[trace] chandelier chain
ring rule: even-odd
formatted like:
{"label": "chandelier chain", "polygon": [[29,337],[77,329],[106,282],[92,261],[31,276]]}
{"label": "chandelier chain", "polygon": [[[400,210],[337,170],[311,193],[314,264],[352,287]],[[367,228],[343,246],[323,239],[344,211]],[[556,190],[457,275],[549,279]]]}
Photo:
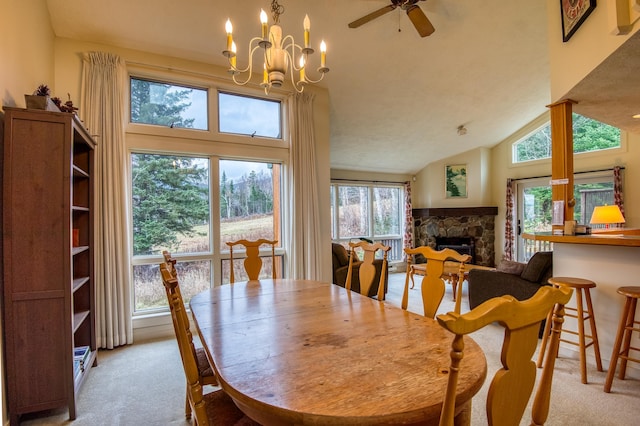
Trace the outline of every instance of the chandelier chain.
{"label": "chandelier chain", "polygon": [[284,13],[285,8],[283,7],[285,6],[280,5],[277,0],[272,0],[271,5],[271,12],[274,23],[277,24],[279,23],[279,16]]}

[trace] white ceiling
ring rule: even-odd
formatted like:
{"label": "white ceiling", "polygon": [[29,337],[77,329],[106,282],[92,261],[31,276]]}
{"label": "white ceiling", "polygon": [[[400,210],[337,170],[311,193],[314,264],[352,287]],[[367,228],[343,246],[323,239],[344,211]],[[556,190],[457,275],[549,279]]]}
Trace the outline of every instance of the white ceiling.
{"label": "white ceiling", "polygon": [[[348,29],[348,23],[389,4],[391,0],[279,0],[286,9],[280,20],[285,34],[302,35],[302,20],[306,12],[311,20],[311,43],[318,45],[322,37],[328,45],[327,65],[331,70],[321,84],[329,90],[331,122],[331,168],[350,170],[372,170],[391,173],[416,173],[429,163],[478,147],[495,145],[546,111],[550,100],[546,1],[462,0],[428,0],[418,3],[437,30],[427,38],[420,38],[406,15],[399,8],[357,29]],[[246,53],[246,43],[260,30],[258,15],[261,8],[269,12],[270,0],[223,0],[47,0],[56,36],[102,43],[220,65],[227,61],[220,53],[225,47],[224,22],[230,17],[234,25],[234,38]],[[469,132],[459,137],[456,129],[463,124]],[[317,66],[318,58],[313,58],[312,65]]]}

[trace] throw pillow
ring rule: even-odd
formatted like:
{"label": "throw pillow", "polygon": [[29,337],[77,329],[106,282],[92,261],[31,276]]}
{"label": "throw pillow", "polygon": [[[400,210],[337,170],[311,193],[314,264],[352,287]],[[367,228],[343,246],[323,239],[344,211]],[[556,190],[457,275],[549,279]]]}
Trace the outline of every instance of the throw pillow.
{"label": "throw pillow", "polygon": [[532,282],[539,282],[543,275],[552,264],[552,252],[536,252],[526,265],[520,277]]}
{"label": "throw pillow", "polygon": [[527,265],[524,263],[507,260],[502,260],[497,267],[496,270],[502,272],[517,275],[521,275]]}

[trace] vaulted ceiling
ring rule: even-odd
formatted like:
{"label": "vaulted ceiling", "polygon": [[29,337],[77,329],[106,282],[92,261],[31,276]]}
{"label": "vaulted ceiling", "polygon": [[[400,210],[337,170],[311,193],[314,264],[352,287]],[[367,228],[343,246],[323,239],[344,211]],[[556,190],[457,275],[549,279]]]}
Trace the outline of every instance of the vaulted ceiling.
{"label": "vaulted ceiling", "polygon": [[[390,4],[392,0],[278,0],[285,10],[280,20],[284,33],[302,37],[302,21],[306,12],[311,20],[311,43],[318,44],[323,38],[328,46],[327,65],[331,70],[321,84],[328,89],[330,98],[331,148],[331,168],[350,170],[373,170],[392,173],[415,173],[431,162],[479,147],[495,145],[546,111],[550,96],[546,1],[474,0],[427,0],[417,2],[435,28],[435,33],[425,38],[419,36],[405,12],[398,8],[356,29],[347,28],[349,22]],[[187,1],[163,0],[47,0],[56,36],[102,43],[225,66],[226,59],[220,53],[225,47],[224,22],[231,17],[239,48],[246,50],[246,44],[260,29],[258,15],[261,8],[269,12],[270,0],[191,0]],[[457,129],[462,124],[469,130],[465,136],[458,135]]]}

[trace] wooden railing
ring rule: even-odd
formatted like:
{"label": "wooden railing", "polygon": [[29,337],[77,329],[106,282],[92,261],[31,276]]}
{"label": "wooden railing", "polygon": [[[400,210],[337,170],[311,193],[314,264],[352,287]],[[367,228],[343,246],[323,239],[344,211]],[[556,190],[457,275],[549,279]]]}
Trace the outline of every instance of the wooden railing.
{"label": "wooden railing", "polygon": [[524,253],[524,262],[528,262],[531,257],[537,252],[542,251],[553,251],[553,243],[548,241],[531,240],[526,238],[521,240],[524,245],[523,255]]}

